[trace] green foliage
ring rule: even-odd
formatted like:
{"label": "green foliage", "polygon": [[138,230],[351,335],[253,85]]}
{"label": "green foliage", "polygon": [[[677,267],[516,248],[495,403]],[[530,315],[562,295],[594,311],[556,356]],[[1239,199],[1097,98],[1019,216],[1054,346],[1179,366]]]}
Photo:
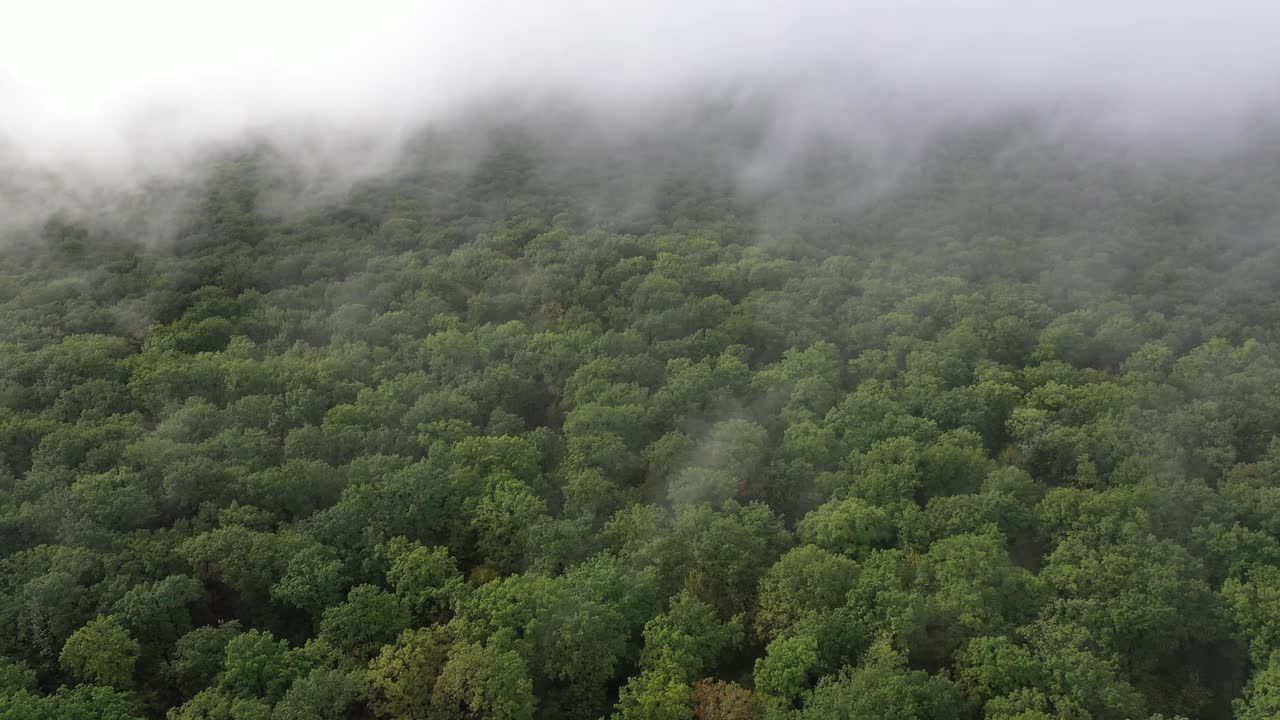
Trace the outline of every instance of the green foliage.
{"label": "green foliage", "polygon": [[776,562],[761,581],[755,620],[759,635],[764,639],[772,640],[786,633],[809,618],[842,607],[845,603],[847,594],[857,580],[859,567],[853,561],[813,545],[804,545],[790,551]]}
{"label": "green foliage", "polygon": [[1223,583],[1221,593],[1232,617],[1248,644],[1254,663],[1264,665],[1280,645],[1280,616],[1276,615],[1280,608],[1280,568],[1266,566],[1257,569],[1246,582],[1231,577]]}
{"label": "green foliage", "polygon": [[1260,720],[1273,717],[1280,713],[1280,667],[1274,657],[1269,663],[1252,676],[1241,697],[1235,703],[1235,716],[1243,720]]}
{"label": "green foliage", "polygon": [[372,585],[361,585],[352,589],[344,602],[326,609],[320,623],[318,637],[343,653],[366,659],[377,653],[383,645],[395,639],[410,623],[409,614],[397,597]]}
{"label": "green foliage", "polygon": [[754,674],[757,687],[762,693],[789,700],[796,698],[810,686],[811,675],[818,669],[817,639],[808,634],[791,637],[781,637],[769,643],[764,657],[757,659]]}
{"label": "green foliage", "polygon": [[644,647],[641,657],[641,666],[664,671],[674,677],[683,677],[691,681],[703,675],[705,670],[713,666],[718,656],[741,639],[740,621],[736,618],[728,624],[719,623],[714,609],[684,591],[672,601],[669,610],[646,623],[643,633]]}
{"label": "green foliage", "polygon": [[307,611],[314,617],[318,617],[328,608],[336,604],[341,597],[341,589],[345,581],[342,564],[330,548],[318,545],[305,548],[296,554],[289,560],[283,575],[269,590],[272,598]]}
{"label": "green foliage", "polygon": [[173,243],[152,247],[64,219],[0,244],[0,718],[289,720],[310,717],[754,720],[769,718],[1259,718],[1276,716],[1280,627],[1280,255],[1265,239],[1274,224],[1275,142],[1222,162],[1173,167],[1068,146],[1030,119],[940,135],[870,201],[843,160],[792,183],[779,199],[739,193],[737,178],[701,161],[755,131],[708,137],[655,188],[611,192],[656,174],[558,161],[513,133],[470,167],[413,144],[400,171],[286,213],[258,205],[293,180],[261,150],[213,160]]}
{"label": "green foliage", "polygon": [[827,550],[856,558],[864,556],[875,548],[888,546],[894,538],[893,522],[889,513],[855,496],[839,500],[832,500],[807,514],[797,526],[797,533],[801,541]]}
{"label": "green foliage", "polygon": [[435,685],[448,658],[452,638],[448,632],[437,628],[422,628],[404,631],[394,644],[385,645],[380,654],[369,663],[368,683],[372,709],[380,716],[398,718],[431,718],[434,711],[432,705]]}
{"label": "green foliage", "polygon": [[129,693],[98,685],[83,684],[74,688],[61,687],[56,693],[42,697],[28,692],[21,692],[6,696],[0,696],[0,716],[25,720],[142,720],[146,717],[140,704],[134,696]]}
{"label": "green foliage", "polygon": [[350,716],[353,706],[361,700],[362,686],[360,680],[352,673],[329,669],[316,669],[294,681],[279,703],[273,709],[272,720],[341,720]]}
{"label": "green foliage", "polygon": [[453,648],[433,688],[432,705],[439,710],[439,717],[446,720],[528,720],[533,717],[536,703],[529,674],[523,659],[513,651],[473,644],[463,644]]}
{"label": "green foliage", "polygon": [[902,659],[883,645],[876,645],[858,667],[822,681],[805,699],[803,709],[799,716],[805,720],[823,718],[838,720],[958,720],[967,716],[966,701],[959,688],[946,678],[907,668]]}
{"label": "green foliage", "polygon": [[35,690],[36,685],[36,672],[24,664],[3,658],[0,662],[0,696],[13,694],[23,691]]}
{"label": "green foliage", "polygon": [[127,688],[132,686],[132,676],[140,649],[139,643],[112,617],[101,617],[86,624],[69,637],[59,656],[59,662],[66,670],[84,682],[95,683],[110,687]]}
{"label": "green foliage", "polygon": [[168,712],[168,720],[270,720],[272,714],[271,705],[267,702],[258,698],[238,697],[216,688],[210,688],[200,692],[182,705]]}
{"label": "green foliage", "polygon": [[164,673],[172,684],[189,696],[210,684],[223,669],[227,646],[243,630],[238,622],[233,621],[220,625],[197,628],[187,633],[177,640],[170,661],[164,666]]}
{"label": "green foliage", "polygon": [[614,720],[689,720],[694,716],[690,707],[691,693],[689,686],[679,678],[674,678],[660,670],[647,670],[631,678],[621,690],[619,699],[613,716]]}
{"label": "green foliage", "polygon": [[264,699],[269,703],[277,702],[284,694],[294,675],[293,665],[288,655],[288,643],[283,640],[275,641],[270,634],[255,630],[251,630],[231,638],[226,645],[222,672],[218,678],[218,687],[236,696]]}
{"label": "green foliage", "polygon": [[387,572],[387,579],[402,602],[420,617],[428,620],[441,618],[449,613],[466,592],[466,587],[455,560],[443,546],[430,548],[398,538],[385,546],[384,553],[391,557],[391,565]]}

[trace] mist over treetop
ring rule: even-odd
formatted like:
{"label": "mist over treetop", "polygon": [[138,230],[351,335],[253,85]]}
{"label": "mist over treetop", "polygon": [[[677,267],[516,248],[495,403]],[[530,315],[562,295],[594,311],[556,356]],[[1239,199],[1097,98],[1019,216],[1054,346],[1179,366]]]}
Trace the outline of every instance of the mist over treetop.
{"label": "mist over treetop", "polygon": [[1132,2],[730,2],[212,3],[52,1],[15,10],[0,35],[0,715],[19,720],[1147,720],[1280,718],[1280,127],[1272,5]]}
{"label": "mist over treetop", "polygon": [[435,137],[434,167],[466,172],[514,136],[535,143],[536,163],[556,173],[571,168],[603,190],[581,202],[619,215],[648,204],[663,178],[710,175],[784,215],[861,208],[893,191],[943,139],[984,124],[1000,134],[1013,116],[1028,115],[1047,141],[1077,147],[1064,157],[1099,155],[1142,163],[1199,162],[1261,145],[1258,128],[1275,128],[1280,51],[1269,35],[1280,14],[1272,3],[1244,0],[1216,4],[1136,2],[821,2],[585,2],[562,0],[531,4],[487,0],[461,5],[384,0],[361,4],[281,2],[176,3],[142,0],[103,4],[59,0],[20,5],[0,30],[0,231],[10,237],[59,215],[146,234],[147,244],[171,242],[191,197],[218,158],[266,147],[292,179],[261,206],[282,213],[340,197],[360,182],[416,169],[425,138]]}
{"label": "mist over treetop", "polygon": [[838,124],[841,117],[803,91],[806,79],[883,91],[862,101],[878,102],[889,93],[939,107],[983,108],[1017,102],[1069,102],[1140,125],[1212,128],[1275,95],[1280,53],[1270,36],[1280,11],[1262,0],[1209,3],[1001,2],[990,0],[837,3],[813,0],[734,3],[718,0],[596,3],[564,0],[530,4],[485,0],[460,5],[384,0],[360,4],[280,2],[176,3],[142,0],[102,4],[59,0],[18,6],[0,33],[0,134],[37,162],[162,169],[191,147],[267,128],[309,126],[352,129],[384,136],[440,120],[485,97],[561,93],[646,119],[650,105],[711,84],[798,90],[789,100],[813,122]]}

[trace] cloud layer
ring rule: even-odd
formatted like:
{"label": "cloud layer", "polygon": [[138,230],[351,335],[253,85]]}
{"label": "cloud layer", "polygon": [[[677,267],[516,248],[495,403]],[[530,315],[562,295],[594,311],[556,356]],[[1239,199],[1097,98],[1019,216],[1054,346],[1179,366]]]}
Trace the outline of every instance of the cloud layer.
{"label": "cloud layer", "polygon": [[94,208],[123,193],[141,194],[157,178],[183,177],[203,151],[254,135],[282,145],[315,175],[356,177],[388,168],[405,137],[427,125],[456,126],[482,105],[490,118],[548,124],[546,108],[577,108],[585,118],[572,128],[624,153],[629,140],[608,140],[608,133],[652,136],[648,129],[693,122],[689,107],[719,92],[731,115],[768,109],[764,142],[736,163],[746,186],[760,181],[814,148],[813,137],[858,135],[845,146],[889,172],[920,133],[963,119],[1033,105],[1128,139],[1156,136],[1220,142],[1257,113],[1275,108],[1280,75],[1280,5],[1266,0],[1222,0],[1215,2],[988,0],[845,2],[814,0],[649,0],[641,3],[604,0],[469,0],[465,2],[246,0],[214,2],[49,0],[12,4],[0,25],[0,173],[0,209],[9,224],[61,207]]}
{"label": "cloud layer", "polygon": [[0,131],[29,153],[143,150],[170,142],[208,139],[283,120],[393,130],[448,112],[471,99],[503,90],[561,90],[609,103],[642,103],[653,96],[707,82],[758,82],[794,74],[864,79],[919,95],[987,102],[1017,96],[1096,95],[1172,114],[1240,107],[1259,95],[1273,93],[1280,70],[1280,44],[1274,41],[1280,6],[1264,0],[1206,2],[993,0],[850,2],[804,0],[596,2],[582,0],[431,2],[309,2],[298,0],[201,2],[50,0],[13,5],[0,31]]}

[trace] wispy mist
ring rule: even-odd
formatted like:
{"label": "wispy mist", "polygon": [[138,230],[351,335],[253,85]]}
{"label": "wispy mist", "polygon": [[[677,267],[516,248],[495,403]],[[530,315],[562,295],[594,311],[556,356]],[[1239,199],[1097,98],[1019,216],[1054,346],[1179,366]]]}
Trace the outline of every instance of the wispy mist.
{"label": "wispy mist", "polygon": [[737,160],[741,183],[752,188],[806,155],[815,138],[837,138],[884,182],[921,135],[976,117],[1034,106],[1068,122],[1130,141],[1157,137],[1187,142],[1223,143],[1271,107],[1280,79],[1280,7],[1263,0],[1163,3],[1146,0],[1122,3],[984,0],[837,3],[814,0],[599,2],[513,2],[421,3],[393,0],[353,3],[269,2],[177,3],[143,0],[108,3],[56,0],[13,5],[0,25],[0,159],[8,176],[2,208],[8,218],[40,214],[50,206],[92,207],[102,186],[127,194],[161,178],[183,177],[205,152],[250,138],[269,140],[331,184],[392,168],[402,141],[425,126],[462,126],[480,106],[510,123],[560,125],[568,107],[579,116],[573,129],[621,144],[698,122],[691,106],[719,96],[726,114],[766,111],[768,120],[750,129],[760,136],[751,156]]}

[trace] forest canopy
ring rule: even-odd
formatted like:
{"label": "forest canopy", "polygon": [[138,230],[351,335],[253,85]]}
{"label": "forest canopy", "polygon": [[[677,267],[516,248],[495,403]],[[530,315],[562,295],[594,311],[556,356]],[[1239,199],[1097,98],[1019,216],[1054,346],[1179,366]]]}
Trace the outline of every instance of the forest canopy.
{"label": "forest canopy", "polygon": [[0,717],[40,719],[292,720],[305,718],[723,720],[1276,718],[1280,706],[1280,258],[1274,201],[1280,182],[1280,144],[1263,132],[1234,152],[1168,164],[1059,132],[1044,116],[1007,116],[929,138],[882,183],[886,164],[814,143],[803,160],[750,184],[729,163],[758,133],[727,112],[631,147],[549,142],[539,131],[487,126],[467,163],[439,160],[457,137],[424,135],[393,171],[296,204],[309,186],[269,145],[233,149],[210,159],[163,243],[101,213],[64,213],[9,236],[0,252]]}

